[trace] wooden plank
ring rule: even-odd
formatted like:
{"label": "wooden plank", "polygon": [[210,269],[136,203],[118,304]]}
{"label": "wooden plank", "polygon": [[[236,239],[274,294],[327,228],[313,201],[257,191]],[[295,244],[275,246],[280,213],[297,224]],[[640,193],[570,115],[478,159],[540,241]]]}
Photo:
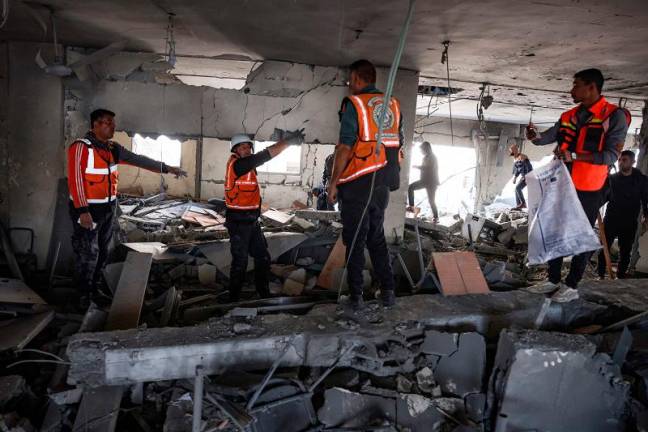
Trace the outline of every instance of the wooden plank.
{"label": "wooden plank", "polygon": [[433,258],[435,267],[439,276],[442,294],[446,296],[472,294],[485,294],[490,292],[480,267],[477,258],[473,252],[461,251],[457,252],[434,253]]}
{"label": "wooden plank", "polygon": [[10,279],[0,278],[0,303],[15,303],[38,304],[48,304],[41,297],[32,290],[20,279]]}
{"label": "wooden plank", "polygon": [[334,290],[338,290],[336,286],[334,286],[335,275],[335,271],[344,267],[345,261],[346,248],[342,241],[341,234],[331,251],[322,271],[319,276],[317,281],[317,285],[323,288]]}
{"label": "wooden plank", "polygon": [[[138,325],[153,256],[147,253],[129,252],[124,265],[106,323],[105,330],[123,330],[136,327]],[[104,386],[86,390],[83,396],[73,428],[73,432],[112,432],[115,428],[125,387],[120,386]]]}
{"label": "wooden plank", "polygon": [[148,253],[128,252],[109,313],[106,325],[106,330],[123,330],[137,327],[139,321],[141,309],[148,281],[149,274],[152,261],[152,255]]}
{"label": "wooden plank", "polygon": [[54,310],[33,315],[4,321],[0,327],[0,351],[11,349],[22,349],[50,323],[55,315]]}

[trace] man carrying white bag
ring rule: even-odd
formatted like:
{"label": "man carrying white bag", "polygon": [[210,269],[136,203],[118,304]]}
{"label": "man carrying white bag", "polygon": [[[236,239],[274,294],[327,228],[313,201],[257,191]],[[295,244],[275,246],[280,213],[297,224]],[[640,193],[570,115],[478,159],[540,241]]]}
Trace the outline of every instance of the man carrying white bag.
{"label": "man carrying white bag", "polygon": [[[592,229],[603,201],[610,166],[616,162],[623,147],[630,119],[628,112],[608,102],[600,94],[604,81],[602,73],[597,69],[588,69],[575,74],[571,96],[578,106],[562,114],[559,121],[551,128],[540,135],[531,123],[527,128],[526,137],[536,145],[545,145],[557,142],[555,152],[557,159],[546,166],[535,170],[526,177],[529,196],[529,264],[538,264],[548,262],[548,281],[526,289],[531,292],[545,294],[553,293],[552,300],[558,302],[568,302],[578,298],[577,286],[582,278],[592,253],[600,247],[599,241]],[[572,256],[570,270],[563,285],[561,272],[563,260],[565,256]]]}

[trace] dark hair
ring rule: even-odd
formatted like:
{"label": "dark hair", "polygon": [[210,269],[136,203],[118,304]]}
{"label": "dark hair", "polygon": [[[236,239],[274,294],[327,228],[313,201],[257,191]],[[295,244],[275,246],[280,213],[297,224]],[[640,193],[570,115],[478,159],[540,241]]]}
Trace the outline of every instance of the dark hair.
{"label": "dark hair", "polygon": [[421,143],[421,150],[426,150],[431,151],[431,144],[427,141],[425,141]]}
{"label": "dark hair", "polygon": [[374,84],[376,81],[376,70],[373,64],[369,60],[361,59],[363,60],[358,60],[351,64],[349,68],[351,72],[356,72],[357,76],[364,81],[370,84]]}
{"label": "dark hair", "polygon": [[577,72],[573,77],[581,80],[587,84],[594,83],[598,89],[599,93],[601,92],[604,84],[604,78],[602,72],[598,69],[592,68]]}
{"label": "dark hair", "polygon": [[94,128],[94,123],[99,120],[106,116],[115,117],[115,113],[109,110],[105,109],[98,109],[93,111],[90,115],[90,128]]}
{"label": "dark hair", "polygon": [[633,160],[635,160],[636,155],[635,154],[633,151],[629,150],[625,150],[621,152],[621,156],[628,156]]}

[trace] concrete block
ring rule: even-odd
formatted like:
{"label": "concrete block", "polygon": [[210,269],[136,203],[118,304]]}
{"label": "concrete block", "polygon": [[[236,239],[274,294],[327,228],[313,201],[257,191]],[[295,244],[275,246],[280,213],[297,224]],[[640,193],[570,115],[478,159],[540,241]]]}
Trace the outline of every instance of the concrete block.
{"label": "concrete block", "polygon": [[386,420],[393,422],[396,420],[396,400],[384,397],[357,393],[341,388],[333,388],[325,391],[325,402],[318,412],[318,417],[321,423],[328,427],[361,428],[377,421]]}
{"label": "concrete block", "polygon": [[421,352],[428,354],[435,354],[441,356],[449,356],[457,350],[457,344],[458,336],[457,334],[441,332],[433,330],[425,331],[425,338],[423,343],[421,346]]}
{"label": "concrete block", "polygon": [[450,394],[463,397],[470,393],[482,392],[486,361],[486,345],[483,336],[477,333],[464,333],[458,336],[457,350],[448,356],[441,357],[435,371],[435,378],[441,386],[444,393]]}
{"label": "concrete block", "polygon": [[583,336],[577,335],[526,330],[522,331],[503,330],[500,336],[495,363],[489,386],[489,399],[490,415],[494,423],[494,431],[501,432],[528,430],[542,430],[555,432],[584,431],[616,432],[625,431],[629,384],[624,381],[619,368],[608,355],[596,352],[596,346]]}
{"label": "concrete block", "polygon": [[0,376],[0,410],[3,410],[8,403],[23,396],[27,391],[27,387],[25,379],[21,376],[17,375]]}

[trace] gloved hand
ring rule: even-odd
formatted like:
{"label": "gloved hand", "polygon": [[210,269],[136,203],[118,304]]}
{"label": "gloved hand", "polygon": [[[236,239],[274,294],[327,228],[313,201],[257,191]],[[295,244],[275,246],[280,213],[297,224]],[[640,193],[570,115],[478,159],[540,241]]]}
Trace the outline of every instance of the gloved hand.
{"label": "gloved hand", "polygon": [[305,139],[304,128],[291,131],[284,130],[275,128],[273,133],[270,138],[273,141],[286,141],[290,145],[299,145],[303,144]]}
{"label": "gloved hand", "polygon": [[167,167],[168,172],[169,174],[173,174],[176,177],[174,178],[186,177],[188,176],[187,172],[178,167]]}

